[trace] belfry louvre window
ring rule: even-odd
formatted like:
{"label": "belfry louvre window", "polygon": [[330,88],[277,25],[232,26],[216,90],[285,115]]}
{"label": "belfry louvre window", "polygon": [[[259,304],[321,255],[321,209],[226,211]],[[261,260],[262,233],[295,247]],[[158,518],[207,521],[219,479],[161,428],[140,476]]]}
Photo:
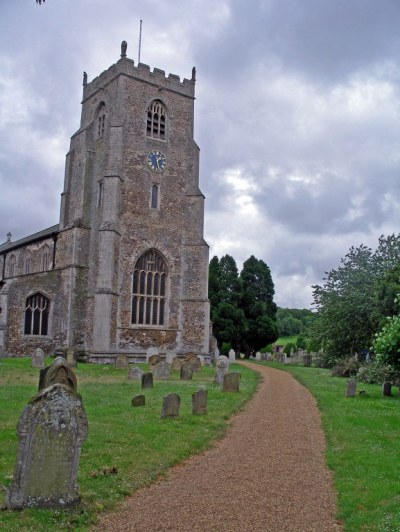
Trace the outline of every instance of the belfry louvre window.
{"label": "belfry louvre window", "polygon": [[50,302],[43,294],[38,293],[31,296],[26,300],[25,317],[24,334],[31,335],[48,335],[48,323]]}
{"label": "belfry louvre window", "polygon": [[149,250],[142,255],[136,263],[133,274],[131,322],[136,325],[163,326],[165,322],[166,294],[166,267],[165,262],[161,255],[155,250]]}
{"label": "belfry louvre window", "polygon": [[149,106],[147,110],[147,126],[146,135],[149,137],[162,140],[165,140],[166,136],[166,111],[161,101],[155,99]]}

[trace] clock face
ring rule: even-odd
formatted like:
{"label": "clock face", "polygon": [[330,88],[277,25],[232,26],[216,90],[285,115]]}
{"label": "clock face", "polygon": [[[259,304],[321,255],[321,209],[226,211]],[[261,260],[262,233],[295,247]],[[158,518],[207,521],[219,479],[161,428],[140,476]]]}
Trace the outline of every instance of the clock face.
{"label": "clock face", "polygon": [[161,152],[156,150],[151,151],[147,156],[147,163],[150,169],[155,172],[161,172],[165,170],[166,164],[166,159],[165,155]]}

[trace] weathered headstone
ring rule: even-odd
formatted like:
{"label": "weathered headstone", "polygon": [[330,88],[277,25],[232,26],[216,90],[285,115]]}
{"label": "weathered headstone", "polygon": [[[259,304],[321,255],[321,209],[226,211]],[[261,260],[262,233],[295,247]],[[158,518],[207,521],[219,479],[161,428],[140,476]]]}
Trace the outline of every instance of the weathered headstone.
{"label": "weathered headstone", "polygon": [[141,381],[142,383],[142,389],[153,388],[153,376],[152,372],[147,372],[143,373]]}
{"label": "weathered headstone", "polygon": [[45,366],[45,358],[44,351],[40,348],[36,348],[33,353],[32,356],[32,367],[34,368],[43,369]]}
{"label": "weathered headstone", "polygon": [[180,396],[174,393],[171,393],[164,397],[163,402],[161,414],[161,418],[168,417],[175,417],[179,415],[180,401]]}
{"label": "weathered headstone", "polygon": [[67,349],[65,359],[66,357],[66,361],[69,367],[73,368],[77,366],[77,362],[75,356],[75,350],[71,348],[69,349]]}
{"label": "weathered headstone", "polygon": [[392,394],[392,384],[389,382],[384,382],[382,386],[382,392],[383,396],[391,396]]}
{"label": "weathered headstone", "polygon": [[239,388],[241,375],[240,372],[229,372],[224,375],[223,382],[223,386],[222,391],[225,392],[239,392]]}
{"label": "weathered headstone", "polygon": [[197,356],[196,353],[192,352],[188,352],[184,354],[184,361],[187,362],[193,357]]}
{"label": "weathered headstone", "polygon": [[234,350],[232,349],[230,349],[228,354],[228,358],[230,363],[234,363],[236,359],[236,355]]}
{"label": "weathered headstone", "polygon": [[141,394],[134,396],[131,401],[132,406],[135,407],[141,406],[145,406],[145,396]]}
{"label": "weathered headstone", "polygon": [[127,369],[129,366],[129,359],[127,355],[121,354],[115,358],[115,368],[118,369]]}
{"label": "weathered headstone", "polygon": [[201,362],[200,358],[196,355],[192,355],[187,361],[187,362],[191,367],[193,372],[197,372],[201,371]]}
{"label": "weathered headstone", "polygon": [[219,356],[216,362],[216,374],[214,380],[215,383],[221,385],[223,382],[224,375],[228,372],[229,368],[229,361],[227,357],[223,355]]}
{"label": "weathered headstone", "polygon": [[170,365],[172,365],[173,360],[176,356],[176,354],[171,352],[167,352],[165,356],[165,361]]}
{"label": "weathered headstone", "polygon": [[143,370],[138,366],[135,365],[129,368],[128,376],[128,379],[133,380],[141,381],[143,373]]}
{"label": "weathered headstone", "polygon": [[176,356],[175,358],[174,356],[171,366],[171,370],[174,371],[180,371],[182,366],[182,361]]}
{"label": "weathered headstone", "polygon": [[155,368],[158,363],[162,360],[160,356],[158,354],[154,354],[149,357],[148,360],[149,369],[153,372]]}
{"label": "weathered headstone", "polygon": [[347,384],[346,397],[354,397],[356,393],[356,389],[357,383],[355,379],[350,379]]}
{"label": "weathered headstone", "polygon": [[184,362],[181,367],[180,374],[180,380],[192,380],[193,376],[193,371],[191,366],[189,362]]}
{"label": "weathered headstone", "polygon": [[40,371],[38,391],[57,383],[67,385],[75,394],[77,390],[77,380],[74,372],[68,365],[66,361],[63,357],[57,357],[51,365],[45,368]]}
{"label": "weathered headstone", "polygon": [[257,351],[255,357],[255,358],[257,361],[261,361],[261,352]]}
{"label": "weathered headstone", "polygon": [[160,380],[164,380],[169,379],[170,375],[170,368],[168,363],[164,361],[159,361],[155,367],[154,378]]}
{"label": "weathered headstone", "polygon": [[312,355],[310,354],[304,354],[303,357],[303,366],[306,367],[311,367],[312,363]]}
{"label": "weathered headstone", "polygon": [[6,507],[12,509],[19,509],[33,507],[64,507],[77,503],[79,499],[77,477],[81,445],[86,438],[88,427],[86,414],[80,399],[69,387],[62,384],[55,384],[44,389],[31,399],[21,415],[17,428],[17,433],[19,440],[16,464],[13,480],[6,496]]}
{"label": "weathered headstone", "polygon": [[156,347],[149,347],[146,351],[146,362],[148,363],[149,358],[154,355],[158,355],[159,353],[158,348]]}
{"label": "weathered headstone", "polygon": [[203,415],[207,414],[207,404],[208,394],[207,390],[202,389],[192,394],[192,413],[195,415]]}

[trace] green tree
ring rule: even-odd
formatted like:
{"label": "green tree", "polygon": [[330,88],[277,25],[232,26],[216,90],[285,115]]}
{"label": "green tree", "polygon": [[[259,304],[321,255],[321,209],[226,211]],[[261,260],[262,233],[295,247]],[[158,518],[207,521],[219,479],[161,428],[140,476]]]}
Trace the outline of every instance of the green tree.
{"label": "green tree", "polygon": [[[375,362],[378,367],[389,367],[398,375],[400,372],[400,315],[396,313],[396,315],[388,317],[380,332],[375,334],[375,338],[373,342],[373,350],[375,354]],[[398,306],[398,297],[394,299],[394,305]]]}

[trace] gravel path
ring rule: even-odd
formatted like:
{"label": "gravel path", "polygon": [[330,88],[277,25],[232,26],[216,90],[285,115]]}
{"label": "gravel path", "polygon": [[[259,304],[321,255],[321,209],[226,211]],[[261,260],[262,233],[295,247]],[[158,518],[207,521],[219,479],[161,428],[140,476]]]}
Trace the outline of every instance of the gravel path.
{"label": "gravel path", "polygon": [[159,531],[288,531],[307,532],[337,531],[342,529],[335,519],[335,495],[332,488],[332,479],[324,460],[325,442],[320,426],[320,417],[314,398],[290,374],[263,366],[240,362],[262,373],[262,381],[257,392],[242,411],[234,416],[225,438],[217,442],[212,449],[189,459],[182,464],[171,469],[167,478],[137,492],[123,502],[115,513],[104,516],[96,529],[102,530],[146,532]]}

